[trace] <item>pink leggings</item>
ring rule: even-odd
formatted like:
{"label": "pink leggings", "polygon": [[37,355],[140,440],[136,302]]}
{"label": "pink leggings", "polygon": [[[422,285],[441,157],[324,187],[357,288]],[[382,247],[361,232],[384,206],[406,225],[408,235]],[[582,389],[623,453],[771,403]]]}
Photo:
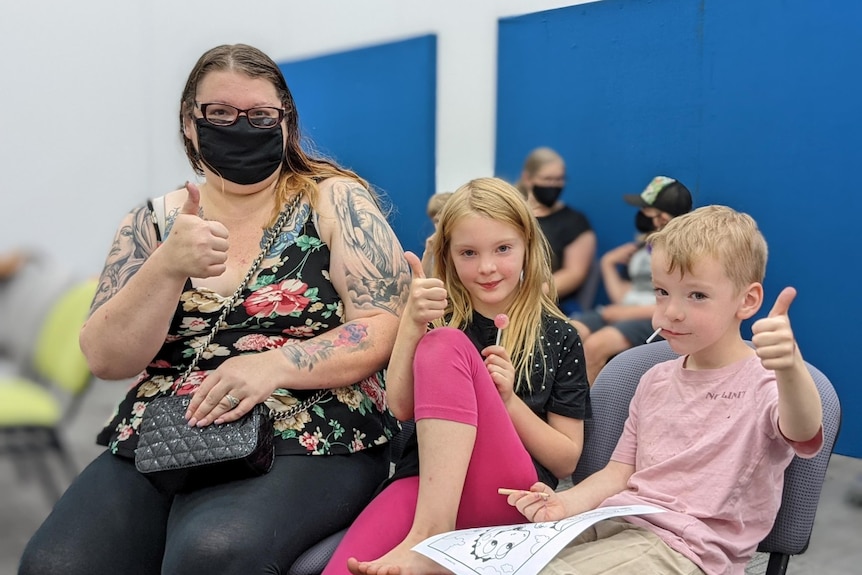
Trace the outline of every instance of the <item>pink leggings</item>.
{"label": "pink leggings", "polygon": [[[483,361],[472,342],[459,330],[451,328],[437,328],[427,333],[418,345],[414,362],[414,415],[416,420],[427,418],[450,420],[476,427],[476,438],[458,512],[456,527],[462,528],[523,523],[525,519],[515,508],[508,505],[505,496],[497,494],[497,488],[502,487],[527,489],[537,481],[537,473],[530,457],[516,431]],[[370,503],[353,523],[324,571],[324,575],[348,575],[346,564],[350,556],[363,561],[377,559],[400,543],[407,535],[412,525],[418,496],[419,477],[407,477],[393,482]]]}

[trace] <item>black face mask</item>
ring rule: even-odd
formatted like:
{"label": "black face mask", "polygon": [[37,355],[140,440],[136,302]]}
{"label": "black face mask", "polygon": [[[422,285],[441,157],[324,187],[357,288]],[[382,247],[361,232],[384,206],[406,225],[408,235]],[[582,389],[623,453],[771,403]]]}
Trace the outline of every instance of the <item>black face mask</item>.
{"label": "black face mask", "polygon": [[649,233],[655,230],[652,218],[645,216],[640,210],[636,212],[635,219],[635,226],[637,230],[641,233]]}
{"label": "black face mask", "polygon": [[545,186],[533,186],[532,192],[535,199],[541,204],[547,207],[553,206],[557,201],[563,190],[562,186],[557,187]]}
{"label": "black face mask", "polygon": [[214,172],[229,181],[243,185],[258,183],[270,176],[277,170],[283,159],[283,134],[281,125],[267,129],[254,128],[245,116],[241,116],[232,126],[216,126],[201,118],[196,119],[200,156],[204,163]]}

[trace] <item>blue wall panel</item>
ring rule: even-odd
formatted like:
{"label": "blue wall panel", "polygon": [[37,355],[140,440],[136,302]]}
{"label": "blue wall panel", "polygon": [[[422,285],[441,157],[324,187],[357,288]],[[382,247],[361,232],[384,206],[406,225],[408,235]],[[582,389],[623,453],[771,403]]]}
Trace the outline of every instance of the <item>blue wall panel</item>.
{"label": "blue wall panel", "polygon": [[356,171],[387,197],[391,205],[390,221],[405,248],[421,253],[426,235],[433,230],[424,210],[428,199],[435,189],[436,36],[422,37],[299,61],[279,64],[297,102],[303,134],[309,138],[314,149]]}
{"label": "blue wall panel", "polygon": [[557,148],[566,158],[569,177],[563,199],[586,213],[596,229],[602,252],[632,237],[633,210],[619,198],[624,193],[639,192],[653,175],[664,174],[680,178],[694,192],[695,206],[719,202],[754,215],[763,229],[771,250],[765,289],[767,300],[759,317],[766,314],[783,286],[795,285],[800,293],[790,312],[794,330],[807,359],[825,371],[837,388],[846,415],[836,451],[862,457],[862,391],[858,385],[851,334],[860,328],[858,222],[862,202],[854,171],[862,162],[862,80],[855,69],[862,60],[862,5],[853,2],[692,0],[606,0],[598,2],[500,21],[499,86],[496,165],[497,175],[514,180],[528,151],[541,144]]}

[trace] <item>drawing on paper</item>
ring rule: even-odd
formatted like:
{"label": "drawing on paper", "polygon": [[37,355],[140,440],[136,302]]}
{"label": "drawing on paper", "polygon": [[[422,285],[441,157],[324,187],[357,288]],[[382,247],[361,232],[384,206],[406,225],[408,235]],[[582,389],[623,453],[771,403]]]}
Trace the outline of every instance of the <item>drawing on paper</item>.
{"label": "drawing on paper", "polygon": [[611,517],[652,513],[664,511],[656,507],[640,505],[602,508],[559,521],[458,530],[445,533],[429,538],[413,548],[459,575],[534,575],[564,547],[592,524]]}

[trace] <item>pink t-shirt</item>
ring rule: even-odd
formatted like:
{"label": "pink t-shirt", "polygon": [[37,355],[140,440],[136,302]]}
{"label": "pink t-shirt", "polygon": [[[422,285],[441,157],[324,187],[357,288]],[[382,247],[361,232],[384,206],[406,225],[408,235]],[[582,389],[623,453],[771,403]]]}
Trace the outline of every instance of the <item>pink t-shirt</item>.
{"label": "pink t-shirt", "polygon": [[684,357],[657,365],[643,375],[631,403],[629,417],[611,460],[635,466],[626,491],[606,499],[601,506],[647,504],[667,509],[664,513],[626,518],[632,523],[651,529],[671,547],[692,560],[708,574],[741,574],[760,541],[769,533],[781,502],[784,472],[795,453],[803,457],[814,457],[822,445],[822,433],[803,445],[786,440],[778,430],[778,391],[774,372],[764,369],[756,355],[716,370],[688,370],[683,367]]}

